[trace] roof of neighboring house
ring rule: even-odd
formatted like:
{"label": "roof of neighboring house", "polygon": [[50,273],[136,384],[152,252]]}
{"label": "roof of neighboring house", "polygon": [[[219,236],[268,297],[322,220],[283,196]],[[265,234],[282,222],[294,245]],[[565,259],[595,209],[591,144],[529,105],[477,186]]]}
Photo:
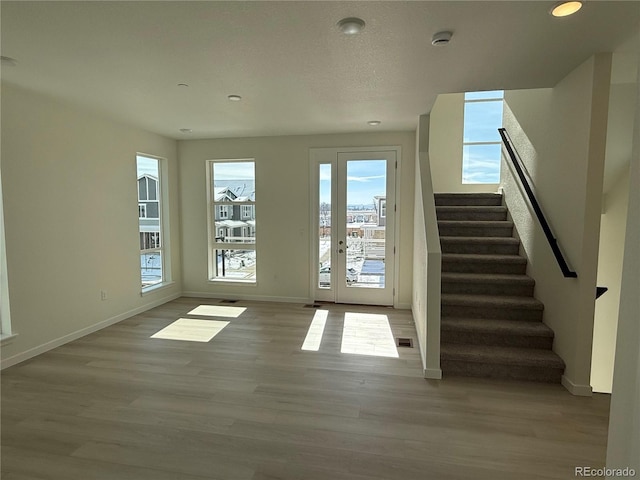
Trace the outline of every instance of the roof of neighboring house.
{"label": "roof of neighboring house", "polygon": [[153,181],[158,181],[158,177],[147,173],[140,175],[137,176],[138,180],[139,180],[146,177],[155,180]]}
{"label": "roof of neighboring house", "polygon": [[243,195],[239,195],[239,193],[245,193],[246,188],[242,187],[234,186],[236,187],[226,186],[221,187],[217,185],[214,189],[214,201],[219,202],[227,201],[240,202],[250,202],[255,201],[255,191],[251,191],[247,194]]}
{"label": "roof of neighboring house", "polygon": [[218,202],[227,200],[232,201],[237,200],[237,197],[229,187],[214,187],[214,201]]}
{"label": "roof of neighboring house", "polygon": [[222,220],[220,221],[215,221],[216,228],[217,227],[221,227],[234,228],[245,227],[249,226],[247,222],[240,221],[234,220]]}

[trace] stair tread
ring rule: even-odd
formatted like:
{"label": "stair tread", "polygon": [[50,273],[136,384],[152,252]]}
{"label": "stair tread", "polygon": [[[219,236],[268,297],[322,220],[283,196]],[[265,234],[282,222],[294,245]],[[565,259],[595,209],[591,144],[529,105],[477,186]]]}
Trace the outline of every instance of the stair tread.
{"label": "stair tread", "polygon": [[519,255],[507,255],[485,254],[472,254],[450,253],[442,254],[442,260],[466,262],[477,262],[520,263],[527,263],[527,259]]}
{"label": "stair tread", "polygon": [[493,319],[460,318],[456,317],[443,317],[441,320],[441,331],[468,332],[478,334],[489,334],[527,336],[550,337],[554,336],[553,331],[545,324],[541,322],[514,322],[510,320]]}
{"label": "stair tread", "polygon": [[468,199],[477,198],[502,198],[502,195],[498,193],[434,193],[435,198],[470,198]]}
{"label": "stair tread", "polygon": [[564,369],[565,365],[562,359],[551,350],[541,349],[478,345],[460,344],[441,344],[441,358],[451,361],[461,361],[473,363],[482,363],[547,368]]}
{"label": "stair tread", "polygon": [[480,205],[501,206],[503,202],[502,201],[502,194],[486,193],[459,194],[451,193],[436,193],[434,196],[436,206],[453,205],[463,206]]}
{"label": "stair tread", "polygon": [[484,212],[507,212],[507,207],[500,205],[436,205],[436,211],[461,212],[475,211]]}
{"label": "stair tread", "polygon": [[507,244],[512,245],[516,244],[519,245],[520,241],[514,237],[510,237],[474,236],[440,236],[441,242],[468,243],[486,243]]}
{"label": "stair tread", "polygon": [[475,226],[498,227],[513,227],[513,222],[509,220],[438,220],[437,223],[444,226]]}
{"label": "stair tread", "polygon": [[460,305],[484,307],[507,308],[523,308],[535,310],[543,310],[544,306],[542,302],[532,297],[520,296],[507,296],[489,295],[467,294],[446,294],[441,294],[441,301],[442,305]]}
{"label": "stair tread", "polygon": [[481,273],[469,273],[447,272],[441,272],[441,279],[445,281],[463,283],[485,283],[508,284],[516,282],[529,285],[535,284],[535,281],[530,277],[526,275],[516,274],[503,274]]}

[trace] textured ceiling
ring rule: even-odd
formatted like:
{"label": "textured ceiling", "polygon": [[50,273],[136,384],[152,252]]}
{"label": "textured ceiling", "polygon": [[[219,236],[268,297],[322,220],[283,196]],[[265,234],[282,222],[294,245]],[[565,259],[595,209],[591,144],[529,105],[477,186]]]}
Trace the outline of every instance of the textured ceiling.
{"label": "textured ceiling", "polygon": [[[370,131],[367,120],[382,120],[379,130],[414,129],[419,115],[428,112],[438,93],[491,89],[550,87],[595,52],[610,51],[632,34],[640,19],[640,5],[634,1],[589,1],[576,16],[556,20],[547,13],[553,2],[540,1],[368,2],[146,2],[0,2],[2,55],[18,59],[18,67],[2,68],[2,80],[90,108],[131,125],[174,138],[186,138],[178,129],[193,128],[192,138]],[[348,36],[338,33],[336,22],[346,16],[363,17],[367,26],[360,35]],[[442,29],[454,31],[453,41],[446,47],[432,47],[431,36]],[[242,94],[242,102],[228,102],[228,94]],[[176,86],[187,82],[188,88]]]}

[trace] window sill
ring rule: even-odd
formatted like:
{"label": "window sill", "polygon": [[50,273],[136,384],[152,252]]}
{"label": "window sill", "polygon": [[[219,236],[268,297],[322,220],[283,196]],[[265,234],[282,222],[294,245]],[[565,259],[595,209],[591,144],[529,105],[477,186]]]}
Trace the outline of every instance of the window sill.
{"label": "window sill", "polygon": [[165,289],[174,285],[175,285],[175,281],[171,281],[169,282],[162,283],[152,286],[148,287],[141,291],[140,296],[144,297],[145,296],[149,294],[157,292],[157,291]]}
{"label": "window sill", "polygon": [[257,286],[257,282],[252,280],[244,280],[236,279],[238,280],[230,279],[208,279],[208,283],[212,284],[221,285],[221,284],[226,285],[238,285],[253,286]]}
{"label": "window sill", "polygon": [[19,334],[14,333],[12,334],[0,334],[0,345],[3,346],[7,345],[13,342],[18,335]]}

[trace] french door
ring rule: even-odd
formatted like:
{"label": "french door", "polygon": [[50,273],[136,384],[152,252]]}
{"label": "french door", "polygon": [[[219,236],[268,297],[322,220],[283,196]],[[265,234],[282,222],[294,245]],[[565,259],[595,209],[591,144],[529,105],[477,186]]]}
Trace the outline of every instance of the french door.
{"label": "french door", "polygon": [[394,305],[395,255],[395,179],[399,147],[377,149],[311,149],[313,196],[312,231],[313,291],[316,300],[361,304]]}

